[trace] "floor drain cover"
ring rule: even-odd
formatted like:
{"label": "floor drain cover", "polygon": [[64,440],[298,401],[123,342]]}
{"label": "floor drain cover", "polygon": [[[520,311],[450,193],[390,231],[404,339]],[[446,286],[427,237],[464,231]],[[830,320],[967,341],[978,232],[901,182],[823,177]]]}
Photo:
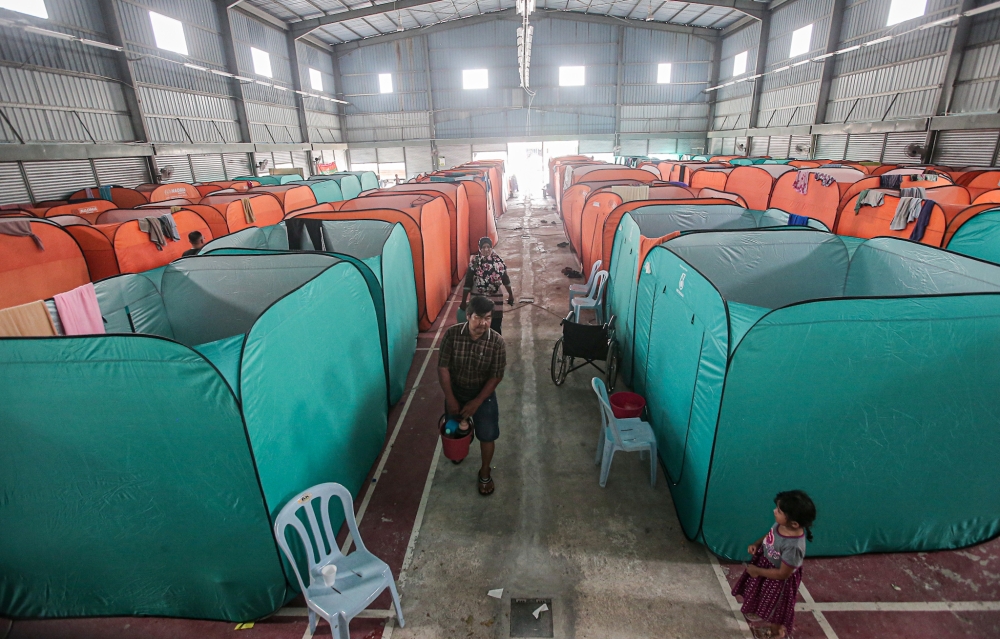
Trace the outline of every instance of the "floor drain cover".
{"label": "floor drain cover", "polygon": [[[553,630],[552,603],[551,599],[527,599],[511,598],[510,627],[510,637],[514,638],[531,637],[553,637]],[[533,613],[544,605],[548,608],[541,612],[536,620]]]}

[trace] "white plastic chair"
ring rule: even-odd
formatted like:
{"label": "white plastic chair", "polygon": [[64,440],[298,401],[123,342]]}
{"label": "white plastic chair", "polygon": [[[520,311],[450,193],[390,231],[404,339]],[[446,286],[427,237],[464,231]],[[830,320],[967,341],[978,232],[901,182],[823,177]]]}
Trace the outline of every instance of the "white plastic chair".
{"label": "white plastic chair", "polygon": [[[316,631],[317,615],[330,623],[332,636],[342,639],[350,639],[349,624],[351,619],[366,608],[388,587],[391,593],[399,626],[405,626],[396,586],[389,566],[366,549],[360,536],[353,510],[353,498],[346,488],[336,483],[325,483],[310,488],[296,496],[283,507],[275,521],[275,535],[278,543],[293,569],[309,610],[309,627],[310,635]],[[330,500],[334,497],[339,498],[356,550],[346,557],[340,552],[329,514]],[[304,583],[299,567],[285,537],[285,529],[291,525],[297,532],[305,550],[309,573],[309,585]],[[325,584],[322,568],[334,564],[337,570],[333,588]],[[321,500],[319,509],[322,520],[322,535],[313,504],[316,499]],[[308,530],[298,515],[303,509],[309,525]],[[314,556],[314,547],[320,556]]]}
{"label": "white plastic chair", "polygon": [[569,287],[569,294],[570,310],[572,310],[572,300],[576,297],[585,296],[589,296],[592,288],[595,282],[595,277],[602,265],[602,260],[597,260],[593,265],[586,284],[571,284]]}
{"label": "white plastic chair", "polygon": [[579,297],[571,299],[571,308],[574,315],[574,323],[580,323],[580,310],[589,309],[594,309],[598,323],[603,323],[603,292],[608,276],[608,272],[604,270],[596,272],[594,284],[586,297]]}
{"label": "white plastic chair", "polygon": [[648,451],[650,456],[650,482],[655,488],[657,473],[657,446],[655,436],[650,425],[637,418],[628,418],[620,419],[615,417],[611,408],[605,384],[599,377],[593,377],[592,384],[599,401],[602,419],[602,426],[596,454],[595,463],[601,465],[599,485],[605,488],[614,454],[619,451],[628,452],[639,452]]}

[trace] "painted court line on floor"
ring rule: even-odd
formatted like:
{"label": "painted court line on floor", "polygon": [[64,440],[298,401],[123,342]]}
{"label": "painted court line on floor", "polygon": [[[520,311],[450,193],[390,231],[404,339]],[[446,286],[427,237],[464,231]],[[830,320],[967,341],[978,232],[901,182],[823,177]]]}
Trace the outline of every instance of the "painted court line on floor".
{"label": "painted court line on floor", "polygon": [[732,589],[716,556],[710,552],[707,548],[704,548],[705,552],[709,559],[715,574],[718,580],[724,596],[736,620],[743,635],[748,639],[754,639],[749,626],[742,613],[740,604],[731,593]]}
{"label": "painted court line on floor", "polygon": [[[839,639],[837,635],[821,610],[813,608],[812,613],[827,639]],[[816,604],[804,582],[800,583],[799,592],[807,604]],[[798,604],[795,609],[798,610]]]}
{"label": "painted court line on floor", "polygon": [[[446,320],[455,300],[453,295],[451,300],[447,302],[442,310],[444,314],[440,325],[435,333],[431,346],[428,350],[417,376],[414,381],[402,410],[397,420],[390,438],[383,451],[373,477],[376,481],[381,477],[383,471],[414,397],[432,357],[434,349],[447,323]],[[356,518],[359,529],[370,502],[378,484],[377,481],[368,484],[368,489],[356,514]],[[349,531],[342,547],[341,552],[346,555],[353,541],[352,535]]]}
{"label": "painted court line on floor", "polygon": [[1000,602],[992,601],[939,601],[937,602],[816,602],[800,603],[796,605],[796,611],[811,612],[947,612],[989,612],[1000,611]]}

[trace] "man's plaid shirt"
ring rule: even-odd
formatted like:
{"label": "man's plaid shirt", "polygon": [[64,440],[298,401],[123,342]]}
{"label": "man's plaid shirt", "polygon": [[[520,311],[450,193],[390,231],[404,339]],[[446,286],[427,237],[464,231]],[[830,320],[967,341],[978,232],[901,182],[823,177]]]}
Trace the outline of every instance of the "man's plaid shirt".
{"label": "man's plaid shirt", "polygon": [[462,323],[451,327],[445,332],[440,349],[438,366],[449,370],[454,394],[460,403],[470,401],[478,395],[489,378],[502,378],[506,364],[505,344],[501,335],[490,329],[477,340],[473,340],[468,329],[468,323]]}

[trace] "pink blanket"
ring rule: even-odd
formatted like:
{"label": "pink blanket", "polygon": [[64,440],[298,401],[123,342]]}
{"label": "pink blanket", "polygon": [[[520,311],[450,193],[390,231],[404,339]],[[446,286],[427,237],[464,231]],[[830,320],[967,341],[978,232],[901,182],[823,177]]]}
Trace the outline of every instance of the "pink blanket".
{"label": "pink blanket", "polygon": [[105,334],[105,330],[102,315],[98,304],[93,283],[89,283],[67,292],[55,295],[54,300],[65,335]]}

